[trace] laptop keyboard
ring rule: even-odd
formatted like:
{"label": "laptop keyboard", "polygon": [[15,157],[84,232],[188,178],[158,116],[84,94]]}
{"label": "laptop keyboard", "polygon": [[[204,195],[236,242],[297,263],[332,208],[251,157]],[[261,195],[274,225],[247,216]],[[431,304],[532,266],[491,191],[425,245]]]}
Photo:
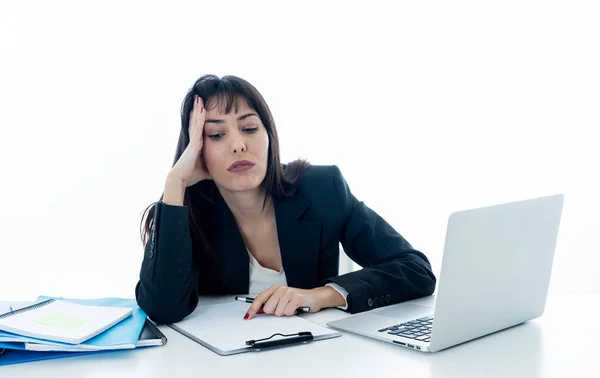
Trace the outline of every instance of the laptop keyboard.
{"label": "laptop keyboard", "polygon": [[414,320],[394,325],[378,330],[378,332],[386,332],[389,334],[403,337],[426,342],[430,341],[431,332],[433,323],[433,317],[429,316],[430,317],[424,317]]}

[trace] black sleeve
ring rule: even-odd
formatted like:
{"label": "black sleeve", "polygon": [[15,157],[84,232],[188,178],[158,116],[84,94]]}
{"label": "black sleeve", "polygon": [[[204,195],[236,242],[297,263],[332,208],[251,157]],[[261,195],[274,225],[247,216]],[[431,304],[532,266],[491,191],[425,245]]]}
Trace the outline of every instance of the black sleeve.
{"label": "black sleeve", "polygon": [[188,206],[170,206],[158,201],[155,208],[154,223],[151,235],[146,245],[139,278],[135,291],[138,304],[152,320],[158,323],[172,323],[180,321],[194,310],[198,302],[198,272],[193,260],[193,256]]}
{"label": "black sleeve", "polygon": [[357,200],[351,192],[338,167],[335,167],[334,182],[342,213],[342,225],[340,240],[347,255],[363,269],[328,279],[325,283],[334,282],[349,292],[347,300],[349,312],[356,313],[429,295],[435,291],[436,279],[431,269],[430,262],[424,254],[416,250],[392,227],[381,217],[362,202]]}

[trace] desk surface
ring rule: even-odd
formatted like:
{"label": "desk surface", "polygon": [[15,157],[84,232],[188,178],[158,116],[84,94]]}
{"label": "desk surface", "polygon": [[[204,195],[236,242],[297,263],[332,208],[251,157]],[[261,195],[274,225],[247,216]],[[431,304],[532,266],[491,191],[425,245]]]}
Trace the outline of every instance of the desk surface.
{"label": "desk surface", "polygon": [[[169,340],[167,346],[34,362],[0,367],[1,378],[24,377],[129,377],[234,376],[287,377],[361,377],[365,376],[456,377],[562,377],[575,375],[588,375],[597,370],[600,333],[600,295],[571,296],[549,296],[545,314],[541,317],[510,329],[433,354],[427,354],[347,333],[338,338],[272,351],[221,357],[165,326],[160,327]],[[317,323],[321,324],[349,315],[339,310],[329,308],[319,313],[302,315]],[[418,300],[428,303],[431,297]]]}

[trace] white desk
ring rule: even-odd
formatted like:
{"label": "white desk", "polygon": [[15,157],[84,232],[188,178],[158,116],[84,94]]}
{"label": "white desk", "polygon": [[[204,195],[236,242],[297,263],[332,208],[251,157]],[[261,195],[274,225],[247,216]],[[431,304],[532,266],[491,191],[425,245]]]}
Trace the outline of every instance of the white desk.
{"label": "white desk", "polygon": [[[221,357],[165,326],[160,327],[169,340],[167,346],[34,362],[0,367],[0,378],[101,377],[231,377],[238,376],[277,377],[381,377],[386,376],[409,377],[528,377],[548,377],[595,376],[600,367],[600,322],[600,295],[581,296],[551,296],[548,301],[546,312],[542,317],[519,326],[433,354],[427,354],[346,333],[339,338],[271,351]],[[329,309],[319,313],[304,315],[319,324],[348,315],[340,310]],[[419,300],[428,302],[432,297]]]}

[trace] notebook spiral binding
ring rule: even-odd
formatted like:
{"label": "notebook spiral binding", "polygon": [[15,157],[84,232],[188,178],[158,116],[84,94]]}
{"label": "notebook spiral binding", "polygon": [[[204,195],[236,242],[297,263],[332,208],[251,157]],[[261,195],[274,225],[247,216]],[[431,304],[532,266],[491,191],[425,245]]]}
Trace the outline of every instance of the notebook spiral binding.
{"label": "notebook spiral binding", "polygon": [[8,318],[8,317],[20,314],[21,313],[40,308],[48,305],[54,302],[56,300],[53,298],[42,302],[11,312],[5,313],[7,314],[0,315],[0,319]]}

